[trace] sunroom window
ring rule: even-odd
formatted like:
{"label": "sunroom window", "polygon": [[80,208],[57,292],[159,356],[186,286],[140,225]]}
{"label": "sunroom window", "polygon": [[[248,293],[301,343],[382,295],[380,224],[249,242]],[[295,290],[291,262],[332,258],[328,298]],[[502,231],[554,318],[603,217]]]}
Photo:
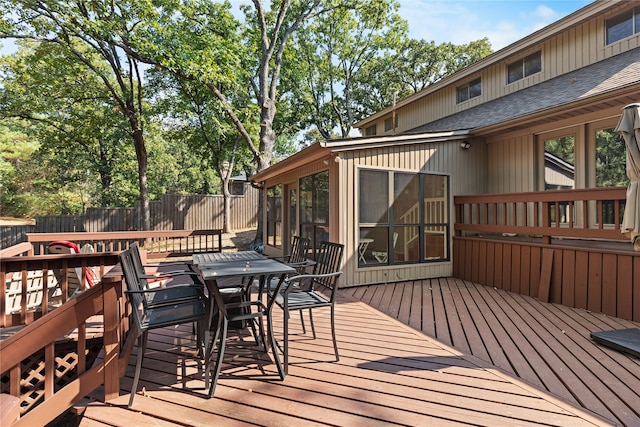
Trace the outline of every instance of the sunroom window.
{"label": "sunroom window", "polygon": [[282,185],[277,185],[267,189],[267,221],[266,228],[267,240],[266,244],[277,248],[281,248],[282,242]]}
{"label": "sunroom window", "polygon": [[299,182],[300,204],[300,236],[311,238],[312,246],[311,246],[313,254],[320,242],[329,238],[329,174],[327,170],[319,173],[301,178]]}
{"label": "sunroom window", "polygon": [[449,213],[449,176],[423,173],[413,173],[383,170],[361,169],[359,173],[359,238],[358,261],[359,267],[370,267],[440,261],[448,260],[450,256],[448,244],[450,230]]}

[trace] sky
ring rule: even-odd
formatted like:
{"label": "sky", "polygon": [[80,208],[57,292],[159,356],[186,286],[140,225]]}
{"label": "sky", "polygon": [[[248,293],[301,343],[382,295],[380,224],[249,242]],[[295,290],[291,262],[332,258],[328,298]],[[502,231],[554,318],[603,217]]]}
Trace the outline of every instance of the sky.
{"label": "sky", "polygon": [[[400,0],[400,15],[409,22],[410,37],[439,43],[450,42],[457,44],[464,44],[487,36],[494,52],[568,15],[592,2],[592,0]],[[3,45],[0,54],[12,53],[15,49],[11,42],[0,41]],[[239,4],[250,3],[246,0],[230,0],[235,10]]]}
{"label": "sky", "polygon": [[484,37],[488,38],[494,51],[501,49],[518,40],[590,4],[593,0],[400,0],[400,15],[408,21],[411,38],[433,41],[438,44],[448,42],[456,44],[465,44]]}

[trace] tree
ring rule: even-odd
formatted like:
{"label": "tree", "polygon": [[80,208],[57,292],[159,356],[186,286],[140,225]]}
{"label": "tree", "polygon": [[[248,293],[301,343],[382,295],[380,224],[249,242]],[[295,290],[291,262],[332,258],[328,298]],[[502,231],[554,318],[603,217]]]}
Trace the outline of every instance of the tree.
{"label": "tree", "polygon": [[451,43],[436,44],[432,41],[410,39],[406,40],[395,50],[373,58],[364,66],[362,72],[358,74],[357,80],[354,84],[354,97],[359,101],[359,108],[356,115],[358,119],[364,118],[393,104],[394,99],[401,99],[418,92],[432,84],[476,62],[492,53],[491,46],[488,39],[484,38],[464,45],[455,45]]}
{"label": "tree", "polygon": [[[274,126],[277,120],[281,71],[287,46],[292,36],[300,27],[303,22],[323,13],[323,0],[303,1],[284,0],[271,2],[271,11],[264,10],[261,0],[252,0],[254,8],[244,7],[245,18],[244,37],[245,43],[241,42],[240,24],[230,12],[229,2],[213,3],[209,1],[176,2],[168,1],[158,1],[158,7],[147,6],[143,2],[135,3],[136,19],[135,31],[120,32],[118,37],[113,37],[110,41],[127,52],[129,56],[169,71],[179,78],[201,82],[217,98],[228,117],[252,154],[256,172],[271,165],[277,140],[277,133]],[[238,102],[239,96],[249,86],[257,116],[245,117],[246,103]],[[260,199],[256,240],[262,238],[262,199]],[[257,140],[246,123],[260,123]],[[328,6],[335,7],[327,0]]]}
{"label": "tree", "polygon": [[128,122],[138,165],[138,179],[142,212],[142,228],[148,230],[150,226],[149,196],[147,185],[147,174],[148,160],[144,134],[144,88],[139,61],[117,48],[119,37],[126,37],[133,29],[137,2],[119,2],[69,1],[48,0],[44,1],[25,1],[3,0],[0,3],[3,19],[0,25],[0,37],[30,40],[40,43],[52,43],[65,50],[67,55],[93,72],[100,80],[110,95],[110,101]]}
{"label": "tree", "polygon": [[96,198],[96,204],[109,207],[114,203],[112,185],[115,165],[121,165],[126,155],[120,142],[128,136],[122,125],[121,115],[108,103],[110,96],[95,74],[69,57],[66,51],[55,44],[21,44],[15,55],[0,57],[0,64],[3,70],[3,86],[0,90],[0,117],[21,118],[29,127],[29,132],[42,142],[36,154],[50,172],[50,181],[59,183],[60,187],[71,184],[84,188]]}
{"label": "tree", "polygon": [[201,158],[214,167],[220,179],[224,205],[224,222],[223,231],[230,232],[230,198],[229,183],[234,169],[249,167],[251,158],[247,150],[241,149],[241,139],[232,123],[227,118],[224,111],[219,102],[206,87],[197,82],[187,80],[167,73],[153,72],[150,76],[150,85],[159,96],[156,104],[157,112],[166,117],[171,117],[172,125],[171,134],[184,141],[191,151],[198,153]]}
{"label": "tree", "polygon": [[17,120],[4,120],[0,125],[0,215],[21,217],[28,215],[30,203],[28,190],[30,182],[29,175],[34,173],[30,160],[38,144],[27,135],[17,130],[20,126]]}
{"label": "tree", "polygon": [[367,69],[368,64],[386,52],[391,53],[400,47],[407,34],[407,23],[398,15],[399,3],[394,0],[376,0],[367,2],[360,2],[352,8],[341,7],[330,10],[305,24],[304,30],[296,33],[296,56],[300,59],[298,67],[289,67],[287,71],[298,73],[291,88],[297,99],[297,103],[304,106],[309,119],[306,124],[316,126],[323,138],[329,139],[336,128],[340,138],[348,137],[354,123],[362,117],[361,94],[356,91],[363,71]]}

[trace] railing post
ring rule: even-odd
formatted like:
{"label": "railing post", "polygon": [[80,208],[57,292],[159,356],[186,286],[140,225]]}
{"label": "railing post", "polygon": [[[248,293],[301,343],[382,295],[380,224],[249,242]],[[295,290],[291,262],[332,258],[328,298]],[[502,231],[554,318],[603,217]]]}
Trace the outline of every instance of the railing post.
{"label": "railing post", "polygon": [[121,282],[121,278],[112,277],[103,279],[103,307],[104,329],[103,341],[104,343],[104,401],[106,402],[118,397],[120,388],[119,361],[119,336],[118,329],[120,323],[118,305],[118,299],[116,287]]}
{"label": "railing post", "polygon": [[[543,227],[548,229],[550,226],[551,221],[550,219],[549,202],[544,201],[540,203],[542,203],[543,209],[542,219],[543,221]],[[542,236],[542,243],[545,244],[550,244],[551,242],[551,236],[547,234]],[[557,217],[557,212],[556,215]]]}

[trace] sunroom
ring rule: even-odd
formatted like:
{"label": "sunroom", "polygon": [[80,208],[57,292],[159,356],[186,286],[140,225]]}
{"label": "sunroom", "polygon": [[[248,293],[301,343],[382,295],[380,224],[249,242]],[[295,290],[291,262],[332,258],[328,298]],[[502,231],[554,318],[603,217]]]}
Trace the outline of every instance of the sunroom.
{"label": "sunroom", "polygon": [[[265,254],[285,254],[293,236],[300,235],[312,239],[312,249],[326,239],[345,244],[346,255],[341,286],[347,286],[434,277],[450,276],[452,272],[451,240],[453,219],[452,195],[483,192],[480,167],[481,161],[473,160],[468,148],[471,144],[466,131],[437,132],[389,137],[369,137],[319,142],[283,161],[251,177],[252,181],[262,184],[265,190],[264,235]],[[477,156],[483,149],[479,144],[474,148]]]}

